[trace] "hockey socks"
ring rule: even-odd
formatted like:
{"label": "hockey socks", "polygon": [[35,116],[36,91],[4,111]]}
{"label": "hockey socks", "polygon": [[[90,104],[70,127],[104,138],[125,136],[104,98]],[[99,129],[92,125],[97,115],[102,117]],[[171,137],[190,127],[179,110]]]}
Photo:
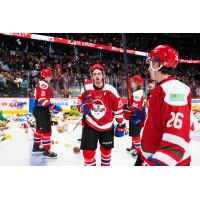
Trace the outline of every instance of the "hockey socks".
{"label": "hockey socks", "polygon": [[96,166],[95,153],[96,153],[95,150],[83,150],[84,164],[86,166]]}
{"label": "hockey socks", "polygon": [[100,146],[101,154],[101,166],[110,166],[111,156],[111,149],[106,149],[102,146]]}
{"label": "hockey socks", "polygon": [[34,145],[36,146],[40,146],[41,144],[42,135],[43,135],[42,131],[40,129],[36,129],[35,133],[34,131],[34,137],[33,135],[34,139]]}
{"label": "hockey socks", "polygon": [[140,136],[135,136],[137,137],[132,137],[132,146],[134,146],[138,153],[140,152],[141,148],[141,141]]}
{"label": "hockey socks", "polygon": [[51,131],[47,132],[43,132],[42,141],[43,147],[45,151],[49,151],[51,146],[51,140],[50,142],[51,135]]}

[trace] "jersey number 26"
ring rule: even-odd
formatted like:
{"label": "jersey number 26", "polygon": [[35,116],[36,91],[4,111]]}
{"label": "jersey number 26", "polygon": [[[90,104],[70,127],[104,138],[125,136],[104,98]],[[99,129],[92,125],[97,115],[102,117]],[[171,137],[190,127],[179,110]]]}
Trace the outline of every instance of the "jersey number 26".
{"label": "jersey number 26", "polygon": [[183,124],[182,119],[184,117],[183,113],[177,112],[178,113],[172,112],[170,113],[171,117],[168,121],[166,126],[168,127],[172,127],[172,126],[177,129],[180,129],[182,126],[182,122]]}

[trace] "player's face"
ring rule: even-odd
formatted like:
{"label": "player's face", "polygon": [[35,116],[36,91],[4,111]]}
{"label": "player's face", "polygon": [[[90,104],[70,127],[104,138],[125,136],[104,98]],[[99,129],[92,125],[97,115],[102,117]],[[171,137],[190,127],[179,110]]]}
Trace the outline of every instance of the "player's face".
{"label": "player's face", "polygon": [[98,87],[101,87],[103,84],[103,74],[101,70],[97,69],[95,69],[92,73],[92,78],[91,76],[94,85]]}
{"label": "player's face", "polygon": [[148,70],[150,74],[151,79],[156,81],[157,79],[157,74],[159,72],[154,70],[158,69],[159,65],[158,63],[153,63],[151,60],[149,66]]}
{"label": "player's face", "polygon": [[52,78],[53,77],[47,77],[44,79],[48,82],[46,83],[50,83],[50,82]]}
{"label": "player's face", "polygon": [[137,88],[137,84],[134,80],[131,85],[132,85],[132,88],[134,92]]}

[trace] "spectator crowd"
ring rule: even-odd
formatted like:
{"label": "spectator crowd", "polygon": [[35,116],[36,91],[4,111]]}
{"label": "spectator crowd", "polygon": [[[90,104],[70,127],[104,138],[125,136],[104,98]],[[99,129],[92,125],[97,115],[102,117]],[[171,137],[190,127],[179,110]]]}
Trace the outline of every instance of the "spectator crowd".
{"label": "spectator crowd", "polygon": [[[80,74],[82,74],[85,79],[89,78],[88,70],[91,64],[96,63],[103,63],[106,67],[106,82],[115,86],[121,96],[126,96],[126,79],[124,67],[123,56],[121,53],[117,53],[80,47],[78,49],[78,59],[75,57],[73,47],[64,45],[57,44],[51,45],[42,41],[19,40],[19,39],[6,36],[1,36],[0,51],[0,96],[3,97],[32,97],[33,95],[34,89],[39,79],[39,73],[41,69],[48,67],[53,70],[53,78],[51,82],[51,85],[54,90],[55,97],[63,97],[76,96],[79,94],[81,86],[81,78]],[[198,65],[186,64],[179,64],[177,68],[177,77],[182,81],[192,88],[193,98],[200,98],[200,70]],[[121,46],[121,34],[61,34],[61,36],[55,34],[52,36],[73,38],[75,40],[87,41],[88,42],[105,44],[118,47]],[[144,57],[136,56],[129,56],[128,61],[129,71],[131,75],[140,74],[145,78],[147,85],[149,81],[149,78]],[[135,41],[131,40],[131,34],[127,34],[128,46],[141,51],[148,51],[151,45],[148,46],[148,41],[136,34],[134,35]]]}

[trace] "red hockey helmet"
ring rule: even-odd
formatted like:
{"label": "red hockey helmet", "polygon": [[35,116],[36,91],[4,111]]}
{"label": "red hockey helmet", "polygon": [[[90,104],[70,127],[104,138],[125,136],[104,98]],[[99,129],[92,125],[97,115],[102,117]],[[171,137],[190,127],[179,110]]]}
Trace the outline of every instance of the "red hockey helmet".
{"label": "red hockey helmet", "polygon": [[167,45],[160,45],[154,48],[154,49],[150,51],[148,59],[149,61],[158,62],[159,62],[161,66],[168,67],[168,68],[170,67],[175,68],[179,62],[179,55],[177,51],[173,48]]}
{"label": "red hockey helmet", "polygon": [[91,73],[96,69],[98,69],[104,72],[105,72],[104,66],[100,64],[93,64],[90,68],[90,73]]}
{"label": "red hockey helmet", "polygon": [[134,82],[137,82],[137,84],[143,84],[144,83],[144,79],[139,75],[135,75],[132,77]]}
{"label": "red hockey helmet", "polygon": [[46,77],[51,77],[52,75],[52,74],[51,70],[47,69],[42,69],[40,73],[41,77],[45,78]]}

